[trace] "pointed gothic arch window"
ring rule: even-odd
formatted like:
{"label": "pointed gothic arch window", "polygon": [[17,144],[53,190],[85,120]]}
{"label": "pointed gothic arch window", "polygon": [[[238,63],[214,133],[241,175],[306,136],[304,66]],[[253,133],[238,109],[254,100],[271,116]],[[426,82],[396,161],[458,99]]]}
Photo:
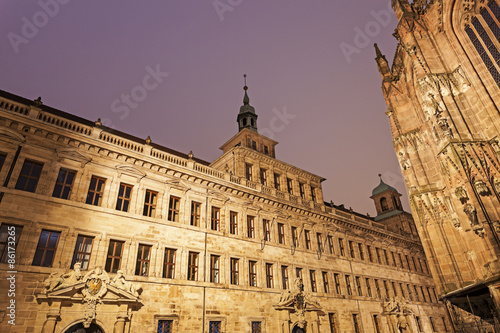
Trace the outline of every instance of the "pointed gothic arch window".
{"label": "pointed gothic arch window", "polygon": [[493,0],[485,7],[481,11],[479,15],[471,19],[471,24],[466,26],[465,31],[474,47],[496,83],[500,88],[500,7],[497,2]]}
{"label": "pointed gothic arch window", "polygon": [[380,200],[380,205],[383,212],[389,210],[389,209],[386,197],[382,197]]}

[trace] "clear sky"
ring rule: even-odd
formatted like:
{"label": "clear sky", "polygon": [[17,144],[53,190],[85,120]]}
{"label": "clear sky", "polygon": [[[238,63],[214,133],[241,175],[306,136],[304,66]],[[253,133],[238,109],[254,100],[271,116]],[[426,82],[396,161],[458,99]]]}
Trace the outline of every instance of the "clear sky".
{"label": "clear sky", "polygon": [[[378,174],[404,194],[406,189],[393,148],[385,104],[381,91],[381,79],[376,66],[373,43],[377,43],[391,63],[397,42],[392,35],[397,22],[390,8],[390,0],[280,0],[134,1],[130,0],[90,1],[49,0],[33,1],[1,0],[0,5],[0,89],[31,99],[41,96],[44,104],[91,120],[102,119],[104,124],[142,138],[150,136],[154,142],[185,153],[192,150],[195,156],[211,162],[221,154],[219,147],[237,132],[236,118],[243,98],[243,73],[247,74],[248,93],[259,117],[258,126],[262,133],[280,142],[276,148],[277,158],[328,179],[323,184],[325,199],[373,216],[375,211],[370,195],[373,188],[379,184]],[[405,194],[404,205],[409,210]]]}

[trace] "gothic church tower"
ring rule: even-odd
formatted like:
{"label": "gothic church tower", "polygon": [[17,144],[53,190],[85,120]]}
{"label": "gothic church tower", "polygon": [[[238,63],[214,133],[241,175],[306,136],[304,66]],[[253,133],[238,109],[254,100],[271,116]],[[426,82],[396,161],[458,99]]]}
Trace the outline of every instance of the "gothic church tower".
{"label": "gothic church tower", "polygon": [[392,5],[399,22],[394,35],[399,41],[392,67],[376,45],[376,60],[382,79],[382,89],[388,107],[387,112],[393,137],[393,143],[407,186],[413,216],[441,296],[448,302],[450,312],[456,319],[474,315],[477,325],[487,326],[498,322],[500,299],[500,153],[500,0],[436,0],[424,1],[392,0]]}

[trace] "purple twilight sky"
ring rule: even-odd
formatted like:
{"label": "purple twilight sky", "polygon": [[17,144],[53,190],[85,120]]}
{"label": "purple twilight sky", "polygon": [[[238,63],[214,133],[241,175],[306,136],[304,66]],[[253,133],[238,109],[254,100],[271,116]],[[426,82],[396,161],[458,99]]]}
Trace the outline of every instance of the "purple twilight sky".
{"label": "purple twilight sky", "polygon": [[[41,96],[45,104],[90,120],[101,118],[106,125],[142,138],[150,135],[153,141],[184,153],[192,150],[196,157],[212,162],[221,154],[219,147],[237,132],[236,117],[243,98],[243,73],[247,74],[251,105],[257,109],[259,132],[280,142],[276,149],[278,159],[326,178],[323,184],[325,199],[373,216],[375,211],[370,194],[379,181],[377,174],[404,194],[406,190],[392,145],[390,132],[373,45],[376,41],[389,61],[393,58],[396,42],[392,34],[397,22],[390,8],[390,0],[271,0],[161,1],[85,1],[51,0],[30,1],[4,0],[0,2],[1,21],[0,34],[0,89],[31,99]],[[404,209],[409,209],[405,194]]]}

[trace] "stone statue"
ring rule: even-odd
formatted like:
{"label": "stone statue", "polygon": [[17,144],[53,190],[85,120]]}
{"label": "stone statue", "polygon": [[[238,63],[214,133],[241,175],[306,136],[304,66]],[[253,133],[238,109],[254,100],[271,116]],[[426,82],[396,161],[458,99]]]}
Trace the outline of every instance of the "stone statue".
{"label": "stone statue", "polygon": [[464,211],[467,215],[471,224],[471,226],[474,226],[479,225],[477,214],[477,212],[474,206],[470,204],[466,204],[464,208]]}
{"label": "stone statue", "polygon": [[113,280],[111,281],[110,285],[114,286],[119,289],[123,290],[132,294],[137,297],[139,295],[138,291],[143,288],[139,285],[134,284],[126,280],[122,270],[117,270],[117,274]]}
{"label": "stone statue", "polygon": [[52,273],[49,278],[44,281],[45,291],[46,293],[76,284],[82,278],[81,267],[81,263],[75,263],[73,271],[64,274]]}
{"label": "stone statue", "polygon": [[406,333],[410,332],[409,325],[404,315],[398,315],[397,318],[397,327],[400,333]]}

